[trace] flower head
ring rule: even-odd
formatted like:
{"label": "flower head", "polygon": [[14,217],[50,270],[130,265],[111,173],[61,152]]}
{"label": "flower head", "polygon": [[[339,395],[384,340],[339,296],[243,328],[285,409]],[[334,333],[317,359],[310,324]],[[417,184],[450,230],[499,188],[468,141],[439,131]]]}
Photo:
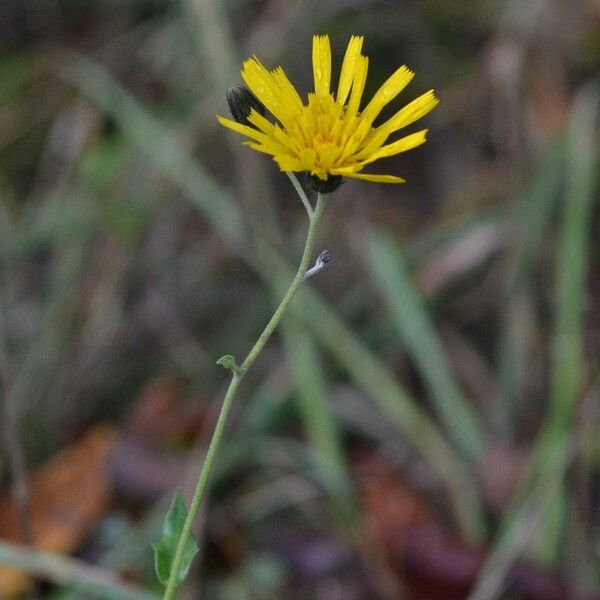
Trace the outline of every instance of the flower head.
{"label": "flower head", "polygon": [[253,108],[248,112],[247,125],[218,116],[219,123],[250,138],[245,144],[256,150],[271,155],[282,171],[308,172],[317,183],[322,182],[324,186],[345,177],[388,183],[401,183],[405,180],[397,176],[362,173],[364,167],[377,160],[415,148],[426,141],[426,129],[387,143],[390,135],[416,121],[435,107],[439,103],[432,89],[402,108],[386,121],[376,126],[374,122],[384,107],[393,100],[410,82],[415,74],[405,66],[398,68],[383,84],[368,103],[361,110],[361,100],[367,76],[368,58],[361,54],[363,36],[351,36],[343,61],[336,95],[331,92],[331,51],[329,39],[326,35],[313,37],[312,57],[315,91],[308,94],[308,101],[305,105],[280,66],[269,72],[256,57],[245,60],[241,74],[243,79],[256,98],[278,121],[273,123]]}

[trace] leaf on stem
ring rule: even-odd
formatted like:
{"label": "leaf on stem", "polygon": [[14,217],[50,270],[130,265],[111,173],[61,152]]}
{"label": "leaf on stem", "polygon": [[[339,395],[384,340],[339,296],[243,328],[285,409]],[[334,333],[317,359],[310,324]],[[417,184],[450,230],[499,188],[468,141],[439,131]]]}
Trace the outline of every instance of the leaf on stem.
{"label": "leaf on stem", "polygon": [[[177,547],[187,514],[183,498],[178,490],[174,496],[166,516],[161,536],[153,546],[155,558],[155,570],[160,583],[166,586],[168,582]],[[192,561],[199,550],[198,546],[194,538],[190,535],[185,547],[177,576],[177,582],[180,583],[184,581],[189,571]]]}
{"label": "leaf on stem", "polygon": [[238,374],[240,373],[240,369],[237,364],[234,356],[229,354],[223,356],[216,361],[216,364],[221,366],[226,369],[231,370],[233,373]]}

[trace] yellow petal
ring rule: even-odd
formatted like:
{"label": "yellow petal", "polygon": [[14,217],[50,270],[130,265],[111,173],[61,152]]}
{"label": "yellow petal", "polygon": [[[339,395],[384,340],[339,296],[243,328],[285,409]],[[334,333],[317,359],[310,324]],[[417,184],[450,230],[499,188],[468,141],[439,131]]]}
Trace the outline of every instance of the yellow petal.
{"label": "yellow petal", "polygon": [[378,132],[377,130],[372,130],[371,134],[368,140],[356,154],[356,158],[361,159],[361,160],[377,152],[380,148],[385,142],[390,135],[385,131]]}
{"label": "yellow petal", "polygon": [[277,163],[280,169],[287,172],[292,171],[303,171],[302,165],[298,159],[289,155],[278,155],[273,158]]}
{"label": "yellow petal", "polygon": [[331,77],[331,51],[329,38],[327,35],[321,36],[315,35],[313,38],[313,48],[312,55],[315,91],[317,96],[329,94]]}
{"label": "yellow petal", "polygon": [[302,170],[311,170],[315,168],[316,154],[316,150],[310,147],[306,147],[302,149],[299,159],[302,165]]}
{"label": "yellow petal", "polygon": [[368,70],[368,57],[361,55],[357,57],[355,65],[354,77],[349,101],[347,109],[347,114],[349,118],[357,114],[364,89]]}
{"label": "yellow petal", "polygon": [[368,174],[349,172],[347,173],[337,173],[339,174],[351,178],[368,181],[382,183],[405,183],[406,180],[400,177],[391,175]]}
{"label": "yellow petal", "polygon": [[[253,109],[247,120],[259,129],[265,135],[268,140],[282,151],[290,150],[293,151],[296,149],[293,141],[288,134],[281,129],[278,125],[272,123]],[[258,140],[264,144],[266,140]]]}
{"label": "yellow petal", "polygon": [[282,149],[279,147],[268,142],[262,144],[248,141],[243,144],[257,151],[276,157],[281,155]]}
{"label": "yellow petal", "polygon": [[298,112],[302,110],[303,104],[300,96],[290,81],[281,67],[278,67],[271,72],[271,74],[280,88],[282,97],[289,103],[289,108]]}
{"label": "yellow petal", "polygon": [[398,95],[408,84],[414,76],[414,73],[404,65],[393,73],[379,89],[365,108],[362,115],[371,122],[376,118],[383,108],[386,105]]}
{"label": "yellow petal", "polygon": [[223,125],[228,128],[232,130],[247,136],[262,143],[266,142],[269,139],[268,136],[252,127],[231,120],[223,117],[219,115],[216,115],[217,120]]}
{"label": "yellow petal", "polygon": [[271,135],[276,125],[267,119],[253,108],[250,113],[247,119],[249,123],[250,123],[267,135]]}
{"label": "yellow petal", "polygon": [[341,106],[345,103],[351,88],[354,77],[356,61],[361,51],[364,38],[361,36],[352,36],[346,50],[342,65],[336,98],[336,102]]}
{"label": "yellow petal", "polygon": [[401,109],[387,121],[377,128],[377,130],[384,130],[389,134],[411,124],[431,111],[439,102],[433,90],[430,90],[417,98]]}
{"label": "yellow petal", "polygon": [[378,150],[371,154],[361,161],[361,164],[368,164],[378,159],[395,155],[412,149],[421,145],[426,142],[426,135],[428,130],[425,129],[404,137],[390,144],[383,146]]}
{"label": "yellow petal", "polygon": [[273,130],[273,141],[278,143],[289,152],[295,155],[299,152],[302,146],[301,140],[300,142],[297,136],[293,136],[288,134],[288,132],[283,130],[279,127],[275,126]]}
{"label": "yellow petal", "polygon": [[286,103],[285,99],[282,95],[281,89],[276,78],[254,57],[245,61],[241,74],[243,79],[250,89],[268,110],[284,125],[289,121],[290,117],[289,103]]}

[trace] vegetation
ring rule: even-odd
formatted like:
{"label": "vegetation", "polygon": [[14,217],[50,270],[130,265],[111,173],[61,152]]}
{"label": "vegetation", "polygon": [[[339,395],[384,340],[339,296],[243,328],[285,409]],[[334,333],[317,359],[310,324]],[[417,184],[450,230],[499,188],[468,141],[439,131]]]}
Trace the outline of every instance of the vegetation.
{"label": "vegetation", "polygon": [[254,53],[270,68],[281,64],[302,95],[313,88],[309,44],[314,33],[328,33],[337,65],[351,35],[365,35],[363,51],[370,56],[367,99],[402,62],[417,73],[401,103],[434,88],[441,104],[415,128],[429,128],[427,145],[381,161],[381,173],[400,173],[408,182],[397,186],[348,180],[328,198],[314,253],[329,250],[333,262],[299,289],[280,326],[242,382],[212,471],[210,492],[194,528],[199,551],[180,597],[233,598],[592,598],[600,592],[598,316],[599,312],[598,157],[600,15],[593,2],[310,3],[156,0],[33,3],[18,0],[0,5],[0,483],[0,597],[158,599],[164,590],[155,575],[152,549],[176,489],[188,507],[228,382],[216,359],[227,353],[245,357],[294,278],[306,234],[306,212],[290,183],[269,157],[248,150],[214,118],[227,112],[225,91],[240,80],[241,61]]}

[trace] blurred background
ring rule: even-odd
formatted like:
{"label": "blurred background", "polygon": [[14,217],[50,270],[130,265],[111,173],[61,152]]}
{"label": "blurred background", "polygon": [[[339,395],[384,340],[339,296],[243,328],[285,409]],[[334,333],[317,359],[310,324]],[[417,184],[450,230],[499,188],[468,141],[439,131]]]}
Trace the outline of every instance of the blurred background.
{"label": "blurred background", "polygon": [[196,532],[201,549],[181,598],[456,599],[600,598],[600,323],[598,143],[600,4],[597,0],[417,1],[338,0],[334,2],[262,0],[3,0],[0,11],[0,598],[157,598],[152,551],[173,491],[178,486],[189,498],[229,377],[215,362],[224,353],[243,358],[266,323],[299,260],[307,226],[306,214],[288,180],[268,157],[252,152],[214,119],[227,111],[224,91],[239,80],[241,61],[254,53],[270,68],[281,64],[303,95],[312,88],[311,41],[312,33],[329,33],[334,51],[334,83],[350,34],[363,34],[370,65],[366,98],[403,62],[417,73],[412,83],[389,108],[390,113],[432,87],[441,105],[410,130],[429,127],[429,142],[412,152],[382,161],[373,171],[402,175],[408,182],[401,186],[348,181],[330,197],[316,247],[334,257],[330,267],[308,283],[241,387]]}

